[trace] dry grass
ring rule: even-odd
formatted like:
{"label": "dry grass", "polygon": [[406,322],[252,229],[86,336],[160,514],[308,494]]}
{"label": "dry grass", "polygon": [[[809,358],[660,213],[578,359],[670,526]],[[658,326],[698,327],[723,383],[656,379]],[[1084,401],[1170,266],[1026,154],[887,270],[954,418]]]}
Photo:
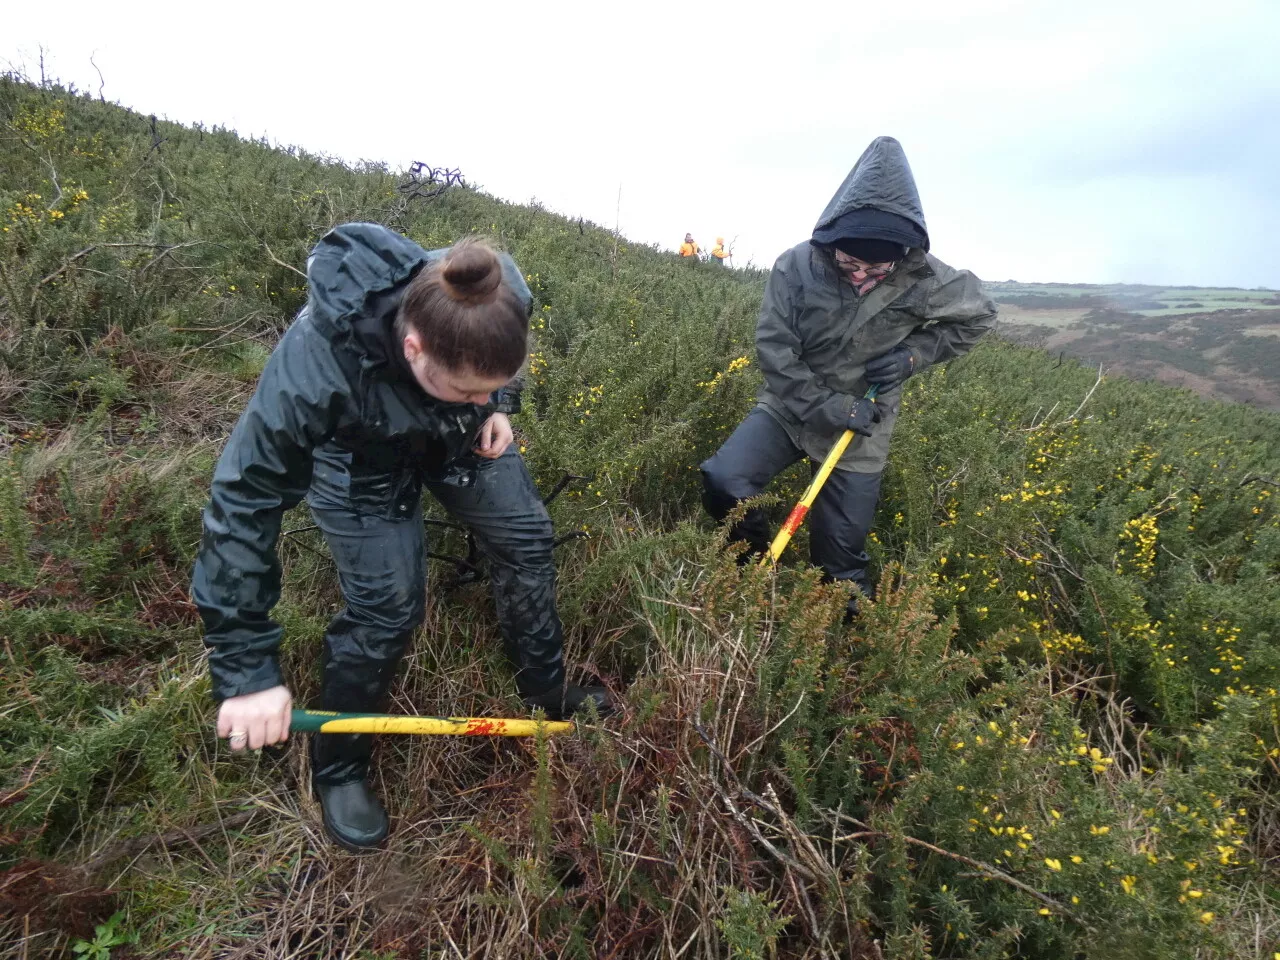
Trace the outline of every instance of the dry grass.
{"label": "dry grass", "polygon": [[[652,651],[620,718],[544,744],[529,740],[382,739],[376,763],[377,781],[395,825],[385,850],[357,857],[332,846],[319,832],[319,812],[308,792],[307,755],[295,741],[282,755],[232,761],[207,738],[205,766],[215,778],[230,765],[258,764],[252,796],[208,804],[203,825],[164,832],[141,851],[102,835],[89,838],[66,858],[91,865],[102,888],[124,892],[154,920],[146,935],[156,957],[181,947],[185,956],[287,958],[444,955],[459,957],[530,956],[721,957],[726,947],[718,925],[727,888],[764,890],[783,916],[799,917],[786,956],[828,956],[833,942],[870,944],[839,898],[840,871],[833,861],[819,871],[782,855],[763,836],[785,846],[790,823],[764,823],[716,752],[744,770],[775,718],[759,710],[758,678],[772,649],[774,616],[749,625],[715,611],[714,594],[739,576],[732,564],[718,573],[679,568],[664,582],[649,581],[625,624],[627,603],[610,598],[612,633],[632,627],[647,631]],[[514,708],[484,692],[493,688],[498,643],[491,623],[473,623],[474,596],[435,601],[394,697],[396,712],[494,713]],[[472,641],[483,653],[466,660],[441,647]],[[844,598],[833,592],[823,616],[837,618]],[[584,635],[571,639],[571,651],[585,652]],[[757,574],[761,600],[771,585]],[[332,586],[320,581],[311,587],[323,595]],[[779,617],[794,615],[779,601]]]}

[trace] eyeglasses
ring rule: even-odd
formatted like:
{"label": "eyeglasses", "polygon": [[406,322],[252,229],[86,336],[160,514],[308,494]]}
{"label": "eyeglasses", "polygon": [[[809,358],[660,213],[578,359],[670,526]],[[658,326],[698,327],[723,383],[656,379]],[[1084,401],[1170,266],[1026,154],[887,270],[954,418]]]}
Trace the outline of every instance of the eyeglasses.
{"label": "eyeglasses", "polygon": [[834,252],[836,262],[841,269],[851,273],[863,273],[870,278],[882,278],[890,274],[896,265],[896,261],[885,262],[872,264],[851,257],[838,250]]}

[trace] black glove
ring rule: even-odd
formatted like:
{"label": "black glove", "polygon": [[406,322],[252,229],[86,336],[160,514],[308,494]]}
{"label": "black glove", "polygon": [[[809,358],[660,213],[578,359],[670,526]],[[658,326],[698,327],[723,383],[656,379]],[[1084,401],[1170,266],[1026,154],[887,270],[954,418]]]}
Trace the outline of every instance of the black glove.
{"label": "black glove", "polygon": [[899,385],[914,373],[915,358],[908,348],[899,346],[868,361],[865,370],[865,379],[870,384],[878,385],[883,393]]}
{"label": "black glove", "polygon": [[856,399],[847,419],[846,428],[864,437],[871,437],[873,430],[873,425],[879,423],[882,418],[882,413],[877,403],[871,399],[865,397]]}
{"label": "black glove", "polygon": [[586,708],[587,701],[594,701],[597,715],[602,718],[614,713],[614,704],[605,688],[598,686],[584,687],[570,684],[563,687],[557,687],[544,693],[524,697],[525,704],[532,709],[541,707],[549,720],[567,720],[575,713]]}

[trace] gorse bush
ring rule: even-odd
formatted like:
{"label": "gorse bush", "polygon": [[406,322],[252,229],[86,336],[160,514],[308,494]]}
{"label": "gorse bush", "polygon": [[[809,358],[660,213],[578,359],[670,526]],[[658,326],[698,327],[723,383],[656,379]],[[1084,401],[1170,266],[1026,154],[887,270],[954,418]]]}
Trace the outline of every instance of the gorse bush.
{"label": "gorse bush", "polygon": [[[840,623],[846,597],[806,565],[803,530],[779,572],[739,564],[700,512],[698,467],[751,407],[758,382],[752,333],[766,275],[686,263],[588,224],[455,187],[429,202],[404,200],[396,173],[243,140],[227,130],[182,127],[9,77],[0,96],[0,862],[0,943],[54,956],[119,910],[139,955],[483,956],[1271,957],[1278,948],[1274,880],[1280,689],[1280,419],[1117,378],[993,340],[961,360],[908,381],[871,547],[880,577],[878,598],[852,627]],[[305,300],[304,258],[331,225],[361,219],[385,222],[430,248],[482,233],[513,254],[535,295],[534,338],[517,441],[544,492],[568,472],[582,477],[551,505],[559,530],[588,532],[558,551],[568,656],[577,669],[625,690],[625,716],[567,739],[525,743],[391,739],[379,746],[378,777],[397,826],[385,854],[355,860],[321,842],[299,748],[233,759],[214,741],[198,626],[185,593],[211,467],[276,339]],[[396,712],[499,715],[518,709],[485,588],[443,589],[449,570],[434,569],[427,620],[394,693]],[[341,601],[323,543],[302,511],[284,522],[283,663],[299,701],[313,695],[324,626]],[[808,478],[797,466],[767,500],[780,515]],[[435,550],[461,546],[433,532]]]}

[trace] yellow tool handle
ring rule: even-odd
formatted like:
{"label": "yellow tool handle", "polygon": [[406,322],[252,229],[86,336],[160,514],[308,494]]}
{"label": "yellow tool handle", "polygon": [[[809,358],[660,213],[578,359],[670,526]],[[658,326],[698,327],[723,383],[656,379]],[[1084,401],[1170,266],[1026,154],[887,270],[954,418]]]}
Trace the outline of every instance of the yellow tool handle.
{"label": "yellow tool handle", "polygon": [[833,446],[799,502],[795,505],[773,540],[767,552],[761,559],[761,566],[775,564],[800,526],[820,491],[844,453],[855,435],[853,431],[847,429]]}
{"label": "yellow tool handle", "polygon": [[[853,430],[846,430],[835,442],[800,500],[792,510],[778,531],[767,552],[761,559],[760,564],[764,566],[775,564],[800,526],[822,488],[855,436]],[[864,397],[874,403],[880,388],[874,385],[869,388]]]}
{"label": "yellow tool handle", "polygon": [[292,710],[291,729],[304,732],[439,735],[470,736],[536,736],[540,729],[547,735],[573,732],[574,723],[566,721],[540,721],[529,719],[423,717],[374,714],[348,714],[306,710]]}

